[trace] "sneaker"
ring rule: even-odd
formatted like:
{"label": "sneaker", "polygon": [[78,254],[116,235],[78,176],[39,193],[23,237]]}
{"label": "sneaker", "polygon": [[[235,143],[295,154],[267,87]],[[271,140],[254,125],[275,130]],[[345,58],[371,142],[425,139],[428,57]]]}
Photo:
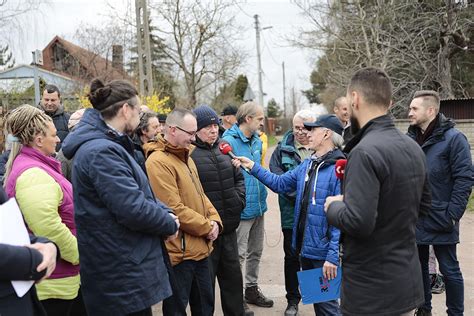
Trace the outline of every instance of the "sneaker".
{"label": "sneaker", "polygon": [[251,310],[250,309],[246,302],[244,300],[243,304],[244,310],[244,315],[247,316],[254,316],[254,312]]}
{"label": "sneaker", "polygon": [[258,286],[252,286],[245,289],[245,299],[247,303],[255,305],[261,307],[266,307],[268,308],[273,306],[274,304],[273,300],[266,298],[261,291]]}
{"label": "sneaker", "polygon": [[298,315],[298,306],[297,304],[289,303],[284,313],[284,316],[294,316]]}
{"label": "sneaker", "polygon": [[444,292],[445,290],[445,284],[442,275],[438,274],[437,274],[433,276],[433,277],[431,285],[431,293],[436,294],[440,294]]}
{"label": "sneaker", "polygon": [[416,316],[432,316],[432,315],[431,311],[428,311],[422,308],[420,308],[416,310],[415,315]]}

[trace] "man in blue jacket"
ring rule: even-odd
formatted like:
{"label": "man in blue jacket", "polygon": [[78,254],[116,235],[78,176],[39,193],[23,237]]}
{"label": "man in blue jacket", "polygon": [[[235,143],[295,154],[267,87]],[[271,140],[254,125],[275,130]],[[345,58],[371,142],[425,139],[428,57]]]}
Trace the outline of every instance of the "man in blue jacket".
{"label": "man in blue jacket", "polygon": [[463,315],[464,309],[464,286],[463,279],[456,253],[456,245],[459,241],[459,223],[465,211],[473,184],[472,162],[469,144],[465,136],[458,130],[454,128],[455,123],[439,112],[440,106],[440,99],[438,93],[434,91],[416,91],[410,106],[409,118],[411,122],[408,133],[421,147],[426,156],[432,200],[431,209],[428,215],[420,218],[417,224],[416,234],[419,254],[422,270],[425,300],[424,305],[417,311],[417,315],[431,315],[431,290],[428,264],[429,260],[429,245],[433,245],[434,251],[439,264],[439,269],[444,278],[446,289],[446,303],[448,315]]}
{"label": "man in blue jacket", "polygon": [[[294,169],[287,172],[282,175],[277,175],[269,172],[257,164],[244,157],[239,157],[232,162],[237,166],[240,164],[249,169],[254,176],[275,192],[280,193],[296,192],[295,214],[292,235],[292,249],[300,257],[302,270],[307,270],[315,268],[322,268],[325,278],[332,279],[336,277],[339,263],[339,245],[340,231],[336,227],[329,225],[324,210],[324,202],[327,197],[340,194],[340,182],[335,173],[335,164],[338,159],[343,159],[344,155],[340,149],[343,144],[343,127],[336,115],[321,115],[316,122],[303,124],[308,130],[309,147],[315,152],[312,156],[306,159]],[[315,314],[319,316],[336,316],[341,315],[339,305],[336,300],[314,304]]]}
{"label": "man in blue jacket", "polygon": [[[245,299],[247,303],[256,305],[262,307],[273,307],[273,301],[265,297],[258,286],[258,274],[260,261],[263,249],[264,231],[264,214],[267,210],[266,198],[267,194],[265,186],[254,177],[248,173],[244,173],[246,192],[246,206],[241,215],[241,221],[237,230],[237,238],[239,251],[240,263],[242,270],[245,262]],[[264,113],[262,107],[253,102],[247,102],[240,106],[236,115],[237,123],[235,124],[223,134],[223,139],[228,142],[231,146],[235,155],[240,156],[244,156],[255,162],[260,163],[262,154],[262,142],[257,133],[260,128],[263,128],[264,118]]]}
{"label": "man in blue jacket", "polygon": [[[292,129],[285,133],[282,140],[274,151],[271,158],[269,166],[271,172],[280,175],[290,170],[294,169],[305,159],[311,156],[313,151],[309,148],[307,132],[303,124],[307,122],[311,123],[315,121],[317,116],[315,112],[308,110],[301,110],[294,115],[292,122]],[[300,269],[300,264],[298,256],[291,247],[292,231],[294,220],[294,214],[296,198],[296,191],[279,194],[278,198],[280,209],[282,231],[283,235],[284,261],[284,270],[286,297],[288,305],[285,311],[285,316],[297,315],[298,310],[298,304],[301,299],[298,287],[297,273]]]}
{"label": "man in blue jacket", "polygon": [[88,315],[117,315],[152,316],[151,306],[172,295],[172,291],[169,279],[169,261],[162,239],[175,238],[180,224],[169,208],[155,198],[151,189],[146,175],[135,159],[133,142],[128,135],[135,130],[139,122],[140,103],[136,89],[128,82],[121,80],[115,80],[105,84],[95,78],[91,85],[89,98],[94,109],[87,109],[79,125],[68,135],[62,147],[65,158],[74,159],[72,182],[74,190],[75,219],[77,228],[77,238],[81,264],[81,286]]}

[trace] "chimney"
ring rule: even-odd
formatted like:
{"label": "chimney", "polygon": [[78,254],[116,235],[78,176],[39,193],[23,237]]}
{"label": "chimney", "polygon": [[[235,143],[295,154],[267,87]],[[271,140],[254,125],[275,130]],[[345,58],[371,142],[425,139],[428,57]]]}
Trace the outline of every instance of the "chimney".
{"label": "chimney", "polygon": [[112,67],[122,72],[123,72],[123,46],[121,45],[113,45],[112,48]]}

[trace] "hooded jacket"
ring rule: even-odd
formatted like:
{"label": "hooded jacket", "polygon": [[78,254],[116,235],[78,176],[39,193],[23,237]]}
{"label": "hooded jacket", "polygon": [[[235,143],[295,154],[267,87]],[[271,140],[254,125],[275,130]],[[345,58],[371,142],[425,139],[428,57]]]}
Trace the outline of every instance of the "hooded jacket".
{"label": "hooded jacket", "polygon": [[[234,124],[230,129],[226,130],[222,138],[231,145],[234,154],[238,156],[244,156],[259,164],[261,163],[262,151],[262,142],[256,133],[252,134],[250,139],[244,135],[237,124]],[[267,210],[266,197],[267,199],[267,192],[265,186],[254,177],[246,172],[244,172],[246,195],[246,206],[241,215],[241,219],[252,219],[258,216],[262,216]]]}
{"label": "hooded jacket", "polygon": [[[433,244],[438,245],[459,243],[459,222],[465,211],[472,188],[474,175],[469,144],[464,134],[454,128],[455,123],[440,113],[436,118],[437,122],[432,133],[421,147],[426,156],[428,168],[428,177],[432,200],[429,214],[420,218],[417,224],[417,243],[422,244]],[[419,127],[410,126],[407,135],[414,139],[421,131]]]}
{"label": "hooded jacket", "polygon": [[206,238],[212,228],[211,220],[217,222],[222,233],[222,223],[218,213],[205,194],[200,181],[196,166],[190,155],[190,149],[176,147],[165,140],[163,135],[159,135],[157,141],[146,143],[144,147],[146,158],[146,167],[151,186],[156,196],[173,210],[180,222],[178,238],[165,243],[173,266],[178,264],[185,260],[191,260],[198,261],[208,257],[212,250],[212,241]]}
{"label": "hooded jacket", "polygon": [[72,182],[74,187],[75,216],[81,264],[81,288],[86,306],[90,315],[123,315],[143,310],[172,295],[162,247],[162,239],[175,233],[177,229],[174,219],[169,215],[170,209],[154,197],[145,174],[134,158],[134,148],[131,139],[125,135],[120,135],[105,123],[99,111],[87,108],[81,121],[64,141],[62,149],[66,158],[70,159],[74,157]]}
{"label": "hooded jacket", "polygon": [[232,165],[230,156],[222,154],[219,149],[219,142],[217,141],[212,145],[205,143],[196,137],[195,147],[191,155],[196,165],[199,175],[200,181],[207,196],[218,212],[224,226],[223,234],[234,232],[239,225],[241,212],[245,206],[245,191],[244,178],[241,171]]}
{"label": "hooded jacket", "polygon": [[345,150],[349,152],[344,177],[344,194],[343,201],[334,201],[327,210],[328,223],[339,228],[343,236],[343,250],[342,264],[343,276],[341,294],[341,307],[343,315],[364,315],[397,316],[419,307],[424,301],[423,286],[415,236],[415,228],[419,213],[430,208],[429,191],[426,175],[426,162],[422,151],[416,143],[398,130],[389,115],[383,115],[368,122],[346,145]]}
{"label": "hooded jacket", "polygon": [[[327,197],[340,194],[340,180],[337,179],[335,173],[335,161],[345,157],[338,148],[324,156],[322,161],[318,162],[312,157],[304,160],[298,167],[279,176],[268,171],[256,164],[252,168],[251,173],[271,189],[278,193],[292,192],[296,190],[296,202],[294,220],[292,243],[293,249],[297,250],[299,255],[307,259],[327,261],[339,266],[339,242],[340,232],[336,227],[328,225],[324,209],[324,204]],[[306,217],[303,221],[303,225],[299,228],[300,218],[304,205],[308,205],[305,211]],[[297,238],[298,232],[302,237],[302,244],[297,246]],[[310,177],[310,170],[316,168],[314,176]],[[308,195],[304,197],[305,187],[309,187],[307,191]],[[303,203],[305,199],[307,203]]]}

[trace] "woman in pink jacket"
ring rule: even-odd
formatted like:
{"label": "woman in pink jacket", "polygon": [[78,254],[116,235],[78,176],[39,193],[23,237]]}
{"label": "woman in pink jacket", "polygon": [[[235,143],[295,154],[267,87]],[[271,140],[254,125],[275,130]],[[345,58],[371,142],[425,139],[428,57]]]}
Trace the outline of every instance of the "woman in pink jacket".
{"label": "woman in pink jacket", "polygon": [[58,262],[54,271],[50,277],[37,285],[38,296],[49,315],[69,315],[74,299],[78,296],[79,286],[79,257],[74,219],[73,194],[71,183],[62,176],[60,162],[52,157],[55,153],[55,148],[59,140],[56,134],[56,129],[50,117],[40,110],[29,105],[23,105],[13,111],[9,116],[6,122],[6,126],[12,145],[10,156],[6,165],[5,188],[9,197],[15,197],[19,205],[28,228],[35,236],[43,236],[51,240],[58,246],[61,258]]}

